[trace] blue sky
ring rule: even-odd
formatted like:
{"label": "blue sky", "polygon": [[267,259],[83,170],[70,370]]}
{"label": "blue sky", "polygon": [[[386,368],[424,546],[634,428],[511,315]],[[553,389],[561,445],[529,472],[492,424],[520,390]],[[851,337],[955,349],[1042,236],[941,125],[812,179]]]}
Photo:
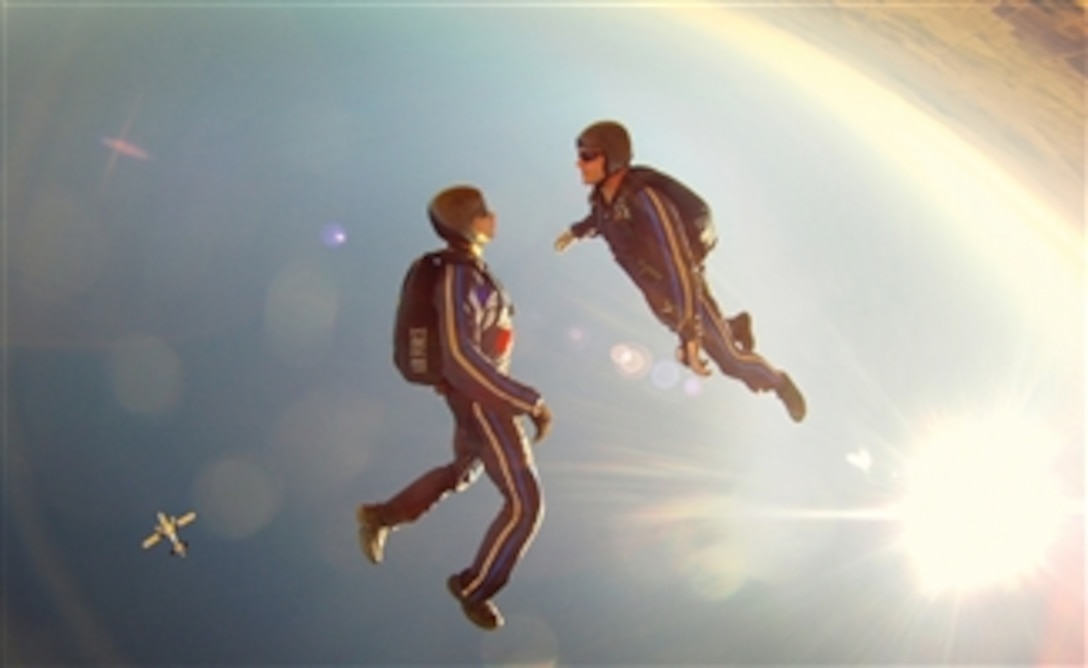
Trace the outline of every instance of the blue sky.
{"label": "blue sky", "polygon": [[[1057,564],[1014,587],[934,600],[920,596],[894,520],[849,518],[893,504],[903,490],[906,462],[938,425],[1011,413],[1034,425],[1071,495],[1080,495],[1083,437],[1082,258],[1071,256],[1051,217],[924,117],[786,41],[760,41],[756,25],[713,17],[700,27],[660,10],[504,8],[238,8],[7,8],[5,118],[5,662],[175,664],[556,664],[1033,662],[1048,644],[1054,588],[1081,536],[1067,530],[1051,555]],[[354,504],[387,495],[446,456],[451,424],[440,401],[399,381],[390,362],[389,336],[396,291],[409,260],[437,244],[423,215],[430,195],[454,181],[480,184],[499,216],[499,235],[486,256],[518,304],[515,375],[541,388],[556,412],[555,432],[537,451],[548,510],[538,539],[498,601],[511,623],[501,634],[482,636],[462,618],[442,583],[470,557],[499,500],[484,481],[391,537],[387,562],[375,569],[357,553]],[[763,354],[790,372],[809,397],[810,418],[794,426],[776,400],[717,375],[689,396],[669,360],[673,345],[598,241],[554,255],[551,239],[586,208],[574,165],[573,139],[589,121],[621,118],[633,132],[636,157],[687,180],[714,206],[721,239],[707,272],[725,311],[750,310]],[[179,512],[198,510],[186,561],[138,550],[157,510]],[[609,358],[617,343],[644,349],[656,374],[624,379]],[[110,159],[100,139],[123,132],[152,159]],[[322,244],[322,228],[335,222],[347,233],[341,247]],[[857,471],[844,458],[863,449],[872,455],[870,471]],[[858,109],[896,113],[893,133]]]}

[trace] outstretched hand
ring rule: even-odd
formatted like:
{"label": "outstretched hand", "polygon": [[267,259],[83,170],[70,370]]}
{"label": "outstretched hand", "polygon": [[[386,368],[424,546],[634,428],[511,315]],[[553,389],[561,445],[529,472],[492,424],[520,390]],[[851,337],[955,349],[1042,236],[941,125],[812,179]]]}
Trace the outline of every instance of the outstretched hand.
{"label": "outstretched hand", "polygon": [[550,432],[553,418],[551,411],[545,403],[540,402],[534,410],[529,415],[530,419],[534,425],[535,431],[533,442],[538,444],[545,439]]}
{"label": "outstretched hand", "polygon": [[577,238],[569,228],[563,231],[556,239],[554,243],[554,247],[557,253],[563,253]]}
{"label": "outstretched hand", "polygon": [[706,359],[702,356],[701,345],[697,339],[690,339],[682,343],[677,349],[677,358],[680,363],[687,367],[698,376],[705,377],[712,375]]}

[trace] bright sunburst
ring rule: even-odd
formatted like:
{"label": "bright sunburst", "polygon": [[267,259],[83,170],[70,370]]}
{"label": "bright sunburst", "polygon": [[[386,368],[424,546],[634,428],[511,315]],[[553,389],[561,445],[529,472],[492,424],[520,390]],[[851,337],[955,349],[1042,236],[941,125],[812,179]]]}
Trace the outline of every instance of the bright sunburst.
{"label": "bright sunburst", "polygon": [[924,591],[933,594],[948,590],[968,590],[995,585],[1012,585],[1042,566],[1066,516],[1069,503],[1063,497],[1061,482],[1051,468],[1060,440],[1041,426],[1022,418],[1007,415],[978,419],[964,418],[936,423],[920,445],[920,450],[907,467],[907,493],[901,508],[902,537]]}

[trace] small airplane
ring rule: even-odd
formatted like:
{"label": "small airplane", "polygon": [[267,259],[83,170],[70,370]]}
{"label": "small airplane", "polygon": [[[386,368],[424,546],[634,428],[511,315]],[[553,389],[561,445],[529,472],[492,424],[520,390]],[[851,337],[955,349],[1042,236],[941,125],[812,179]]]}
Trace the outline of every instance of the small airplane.
{"label": "small airplane", "polygon": [[188,543],[179,538],[178,529],[192,523],[196,518],[196,512],[186,513],[180,517],[168,516],[160,511],[157,515],[157,523],[152,534],[145,538],[142,545],[145,550],[154,546],[164,538],[168,539],[172,545],[170,553],[173,556],[185,557],[187,553]]}

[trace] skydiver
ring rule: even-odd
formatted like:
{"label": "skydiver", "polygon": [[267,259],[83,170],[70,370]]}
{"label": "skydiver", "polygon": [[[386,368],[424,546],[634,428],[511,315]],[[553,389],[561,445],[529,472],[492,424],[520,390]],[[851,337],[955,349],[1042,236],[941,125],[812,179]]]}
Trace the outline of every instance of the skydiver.
{"label": "skydiver", "polygon": [[472,186],[454,186],[441,191],[431,201],[428,211],[431,224],[456,260],[442,263],[433,292],[441,354],[442,381],[434,389],[444,397],[455,421],[452,462],[428,471],[383,503],[361,504],[357,510],[360,545],[366,557],[375,564],[381,563],[388,534],[403,524],[414,521],[451,492],[464,491],[484,471],[503,497],[502,507],[488,529],[471,566],[447,578],[447,589],[460,602],[467,619],[487,631],[503,625],[503,617],[492,599],[502,589],[534,537],[543,514],[542,490],[530,445],[517,416],[528,416],[535,426],[535,443],[543,440],[551,429],[552,413],[537,390],[508,376],[513,345],[512,302],[484,264],[483,249],[495,236],[496,216],[487,209],[482,193]]}
{"label": "skydiver", "polygon": [[659,188],[649,185],[632,170],[632,146],[626,127],[616,121],[600,121],[587,126],[576,140],[577,163],[584,184],[591,186],[589,217],[563,231],[555,241],[556,252],[563,252],[575,240],[602,235],[615,260],[641,291],[654,315],[679,337],[678,359],[699,376],[709,376],[710,370],[700,351],[704,350],[724,374],[739,379],[753,392],[775,391],[795,423],[805,419],[805,400],[788,374],[777,369],[755,351],[748,313],[742,313],[731,320],[724,317],[713,297],[700,262],[695,260],[673,202]]}

